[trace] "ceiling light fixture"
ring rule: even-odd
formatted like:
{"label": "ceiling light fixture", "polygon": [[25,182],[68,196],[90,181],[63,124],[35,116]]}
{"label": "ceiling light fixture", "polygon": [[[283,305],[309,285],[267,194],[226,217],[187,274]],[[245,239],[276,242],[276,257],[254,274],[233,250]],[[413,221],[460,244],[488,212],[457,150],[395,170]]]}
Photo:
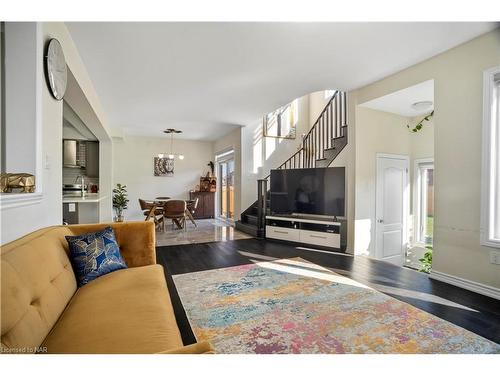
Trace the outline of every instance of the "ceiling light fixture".
{"label": "ceiling light fixture", "polygon": [[170,134],[170,150],[167,154],[167,152],[158,154],[158,157],[162,158],[166,157],[169,159],[174,159],[176,155],[178,159],[183,160],[185,155],[181,154],[175,154],[174,151],[173,142],[173,138],[174,134],[178,134],[183,132],[182,131],[171,128],[167,129],[163,131],[166,134]]}
{"label": "ceiling light fixture", "polygon": [[422,111],[429,110],[431,109],[433,105],[433,101],[421,101],[417,102],[414,102],[411,106],[414,110],[418,111]]}

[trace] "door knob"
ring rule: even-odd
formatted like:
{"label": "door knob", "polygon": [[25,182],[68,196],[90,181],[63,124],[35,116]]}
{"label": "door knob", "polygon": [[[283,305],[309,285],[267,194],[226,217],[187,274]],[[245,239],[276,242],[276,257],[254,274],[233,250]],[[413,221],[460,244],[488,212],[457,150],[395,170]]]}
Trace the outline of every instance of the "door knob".
{"label": "door knob", "polygon": [[383,223],[383,219],[378,219],[377,222],[379,223]]}

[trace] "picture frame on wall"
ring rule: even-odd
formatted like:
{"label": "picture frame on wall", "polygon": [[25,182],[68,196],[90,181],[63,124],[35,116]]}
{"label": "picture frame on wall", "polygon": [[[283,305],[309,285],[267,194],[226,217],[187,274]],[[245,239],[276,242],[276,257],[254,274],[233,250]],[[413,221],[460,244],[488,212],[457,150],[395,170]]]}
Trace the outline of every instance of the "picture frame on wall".
{"label": "picture frame on wall", "polygon": [[163,177],[172,177],[174,174],[174,160],[173,158],[163,157],[154,157],[154,176]]}

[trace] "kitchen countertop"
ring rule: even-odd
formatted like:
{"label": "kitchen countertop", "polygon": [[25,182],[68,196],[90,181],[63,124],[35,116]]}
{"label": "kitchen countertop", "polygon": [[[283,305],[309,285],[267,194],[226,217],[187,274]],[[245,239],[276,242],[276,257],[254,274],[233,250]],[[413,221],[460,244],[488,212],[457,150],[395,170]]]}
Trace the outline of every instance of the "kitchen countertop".
{"label": "kitchen countertop", "polygon": [[83,196],[72,194],[63,195],[63,203],[95,203],[99,202],[106,197],[98,193],[88,193]]}

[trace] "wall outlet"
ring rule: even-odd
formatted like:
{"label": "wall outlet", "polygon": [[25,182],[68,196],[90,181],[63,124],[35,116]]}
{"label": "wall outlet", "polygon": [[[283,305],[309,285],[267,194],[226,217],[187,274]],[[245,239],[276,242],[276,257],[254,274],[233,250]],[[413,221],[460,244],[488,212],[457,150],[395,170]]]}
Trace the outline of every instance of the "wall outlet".
{"label": "wall outlet", "polygon": [[490,263],[500,265],[500,251],[490,251]]}

